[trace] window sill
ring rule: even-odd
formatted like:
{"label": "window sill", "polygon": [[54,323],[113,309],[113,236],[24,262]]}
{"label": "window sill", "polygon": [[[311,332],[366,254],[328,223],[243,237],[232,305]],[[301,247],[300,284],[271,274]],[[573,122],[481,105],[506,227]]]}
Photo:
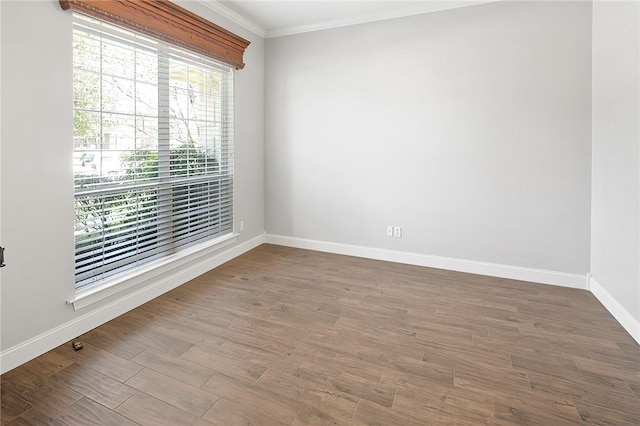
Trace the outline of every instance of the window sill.
{"label": "window sill", "polygon": [[82,309],[130,289],[138,287],[144,288],[144,284],[149,284],[150,280],[158,279],[172,270],[209,255],[236,242],[237,234],[233,233],[187,249],[161,260],[150,263],[135,271],[116,277],[108,279],[87,289],[78,291],[73,299],[67,301],[66,303],[72,305],[75,311]]}

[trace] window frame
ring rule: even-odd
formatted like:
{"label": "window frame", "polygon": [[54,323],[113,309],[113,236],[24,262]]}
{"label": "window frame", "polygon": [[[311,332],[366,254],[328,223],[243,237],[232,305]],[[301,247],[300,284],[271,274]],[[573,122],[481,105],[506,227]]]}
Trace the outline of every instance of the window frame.
{"label": "window frame", "polygon": [[[138,286],[150,277],[156,277],[166,273],[180,264],[188,264],[197,259],[209,256],[218,250],[234,243],[237,235],[233,227],[233,213],[231,213],[231,233],[213,239],[162,258],[148,263],[122,275],[107,278],[85,287],[77,288],[75,298],[68,301],[77,310],[132,287]],[[238,63],[224,62],[238,67]],[[208,55],[209,58],[213,57],[220,59],[213,55]],[[233,171],[231,171],[231,179],[233,179]],[[234,157],[231,153],[231,162]],[[111,2],[99,2],[103,3],[113,3]]]}

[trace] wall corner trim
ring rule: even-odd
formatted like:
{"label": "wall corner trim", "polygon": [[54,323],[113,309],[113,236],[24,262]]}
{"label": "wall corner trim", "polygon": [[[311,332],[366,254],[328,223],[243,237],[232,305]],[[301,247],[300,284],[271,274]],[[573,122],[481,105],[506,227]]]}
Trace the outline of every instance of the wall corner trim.
{"label": "wall corner trim", "polygon": [[478,261],[429,255],[369,247],[322,241],[277,235],[267,234],[265,243],[333,253],[366,258],[407,264],[497,277],[546,284],[587,290],[587,282],[586,274],[575,274]]}
{"label": "wall corner trim", "polygon": [[57,327],[0,352],[0,375],[60,345],[105,323],[181,285],[194,278],[227,262],[264,243],[266,238],[262,234],[214,255],[205,258],[187,268],[177,270],[171,274],[167,274],[163,277],[154,277],[155,283],[125,295],[105,305],[77,317]]}
{"label": "wall corner trim", "polygon": [[633,338],[640,344],[640,321],[636,320],[631,313],[630,313],[602,286],[591,276],[590,277],[589,288],[592,293]]}

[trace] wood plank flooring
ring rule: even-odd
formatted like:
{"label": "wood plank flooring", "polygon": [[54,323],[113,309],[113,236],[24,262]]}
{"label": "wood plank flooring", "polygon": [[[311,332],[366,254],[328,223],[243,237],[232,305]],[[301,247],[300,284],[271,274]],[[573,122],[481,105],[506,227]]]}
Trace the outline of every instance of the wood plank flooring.
{"label": "wood plank flooring", "polygon": [[589,292],[268,245],[264,245],[78,338],[86,347],[76,353],[69,342],[1,376],[2,425],[376,425],[484,424],[503,425],[554,425],[575,424],[640,425],[640,347]]}

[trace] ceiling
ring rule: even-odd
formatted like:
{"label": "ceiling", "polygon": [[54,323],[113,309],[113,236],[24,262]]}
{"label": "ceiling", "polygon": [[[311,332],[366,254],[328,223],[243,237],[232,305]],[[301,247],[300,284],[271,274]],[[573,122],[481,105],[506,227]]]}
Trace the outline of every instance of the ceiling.
{"label": "ceiling", "polygon": [[201,3],[236,23],[263,37],[274,37],[389,19],[490,2],[486,0],[359,0],[197,0]]}

